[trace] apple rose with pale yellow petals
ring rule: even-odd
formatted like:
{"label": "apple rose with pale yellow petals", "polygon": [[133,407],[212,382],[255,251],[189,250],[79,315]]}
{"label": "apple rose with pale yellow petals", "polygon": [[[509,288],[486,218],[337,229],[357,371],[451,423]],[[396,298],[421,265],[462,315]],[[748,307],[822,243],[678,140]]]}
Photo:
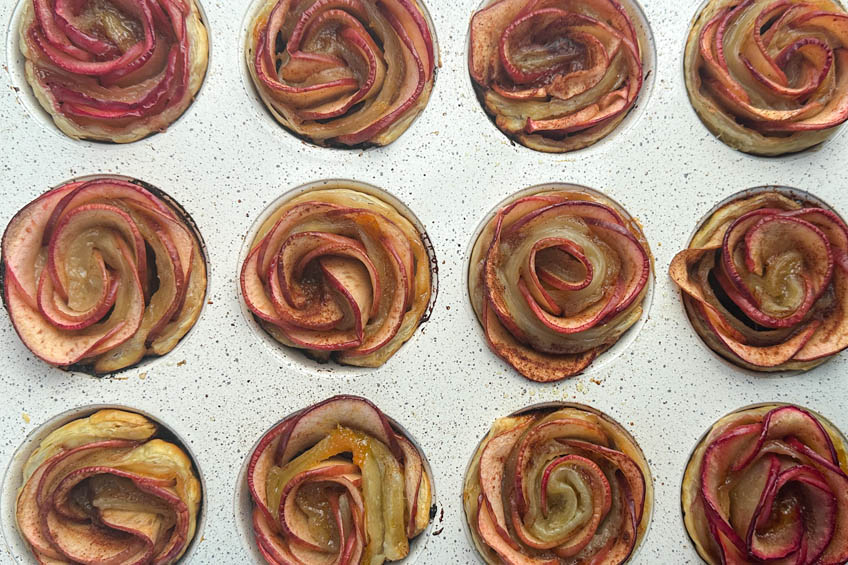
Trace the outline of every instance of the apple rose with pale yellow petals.
{"label": "apple rose with pale yellow petals", "polygon": [[2,240],[5,304],[13,324],[24,344],[38,357],[56,366],[85,365],[100,373],[115,371],[134,365],[146,355],[163,355],[173,349],[199,318],[206,291],[206,265],[199,241],[185,214],[139,184],[110,177],[71,182],[47,192],[21,210],[8,225]]}
{"label": "apple rose with pale yellow petals", "polygon": [[102,410],[86,418],[76,420],[54,431],[43,440],[24,466],[24,485],[18,493],[16,516],[18,529],[40,563],[68,564],[121,563],[140,565],[169,565],[177,562],[187,549],[194,536],[201,497],[201,487],[188,456],[176,445],[155,438],[157,426],[141,415],[117,410]]}
{"label": "apple rose with pale yellow petals", "polygon": [[717,137],[732,147],[745,152],[763,155],[777,155],[804,150],[826,140],[848,117],[848,14],[835,0],[710,0],[697,17],[691,29],[685,53],[685,78],[690,99],[700,118]]}
{"label": "apple rose with pale yellow petals", "polygon": [[771,405],[743,410],[727,416],[716,423],[694,452],[685,472],[682,490],[682,501],[686,528],[700,555],[709,565],[772,563],[839,565],[848,562],[848,482],[845,440],[839,432],[820,417],[795,406]]}
{"label": "apple rose with pale yellow petals", "polygon": [[576,150],[594,144],[616,128],[635,104],[643,83],[642,47],[628,11],[616,0],[492,0],[471,19],[469,66],[475,88],[486,110],[504,133],[532,149],[558,153]]}
{"label": "apple rose with pale yellow petals", "polygon": [[261,9],[252,22],[248,35],[247,64],[255,85],[264,103],[279,122],[293,133],[317,144],[340,146],[387,145],[401,135],[427,104],[433,84],[437,57],[431,23],[418,0],[311,0],[307,2],[292,0],[264,0]]}
{"label": "apple rose with pale yellow petals", "polygon": [[409,554],[409,541],[422,533],[429,523],[432,500],[432,484],[422,456],[414,445],[394,428],[386,416],[372,403],[360,397],[337,396],[315,405],[281,422],[261,439],[248,464],[247,483],[254,503],[253,524],[256,540],[261,553],[270,565],[319,565],[328,563],[380,565],[384,562],[401,560]]}
{"label": "apple rose with pale yellow petals", "polygon": [[527,378],[539,382],[551,382],[578,374],[585,369],[640,319],[652,269],[652,262],[647,243],[637,225],[614,209],[612,203],[585,191],[551,190],[522,197],[501,208],[487,224],[475,243],[469,270],[469,288],[472,304],[492,350]]}
{"label": "apple rose with pale yellow petals", "polygon": [[158,131],[163,131],[188,108],[201,86],[208,63],[208,37],[195,0],[25,0],[27,4],[20,24],[21,50],[26,60],[26,77],[40,103],[64,133],[75,139],[91,139],[121,143],[132,142]]}
{"label": "apple rose with pale yellow petals", "polygon": [[383,200],[342,184],[332,188],[308,191],[285,202],[263,224],[242,267],[241,288],[247,306],[269,333],[284,345],[306,350],[312,358],[327,361],[333,353],[338,363],[367,367],[379,367],[410,338],[425,316],[431,299],[431,262],[422,235],[412,222]]}
{"label": "apple rose with pale yellow petals", "polygon": [[478,448],[466,473],[463,497],[466,518],[477,550],[486,563],[493,565],[572,565],[590,563],[597,565],[618,565],[627,562],[647,531],[653,499],[653,487],[647,463],[632,437],[615,422],[593,411],[570,406],[543,408],[497,420]]}
{"label": "apple rose with pale yellow petals", "polygon": [[720,207],[697,232],[688,248],[675,256],[670,267],[670,276],[683,292],[684,305],[695,329],[710,348],[737,365],[758,371],[809,370],[848,347],[848,227],[837,214],[829,210],[797,201],[774,191],[767,191],[753,196],[740,198]]}

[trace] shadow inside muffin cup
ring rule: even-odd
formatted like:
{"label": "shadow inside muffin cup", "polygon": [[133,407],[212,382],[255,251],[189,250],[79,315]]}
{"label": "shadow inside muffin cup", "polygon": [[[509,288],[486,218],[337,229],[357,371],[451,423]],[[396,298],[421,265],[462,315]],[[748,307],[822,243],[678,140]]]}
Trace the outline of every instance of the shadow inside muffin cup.
{"label": "shadow inside muffin cup", "polygon": [[[252,518],[254,507],[253,501],[247,485],[247,478],[248,466],[255,450],[266,435],[284,421],[290,419],[310,407],[292,413],[275,423],[263,432],[245,455],[238,476],[234,497],[234,517],[237,530],[246,551],[252,558],[252,563],[263,565],[267,563],[258,549],[254,533]],[[393,563],[404,565],[414,565],[425,550],[425,546],[432,534],[436,520],[434,519],[439,507],[434,475],[426,455],[417,440],[406,429],[390,416],[385,415],[395,431],[411,442],[422,458],[424,469],[430,481],[431,497],[430,520],[425,530],[413,539],[409,540],[410,551],[406,558]]]}
{"label": "shadow inside muffin cup", "polygon": [[[483,217],[475,229],[467,247],[464,261],[466,266],[465,273],[466,294],[468,298],[465,306],[469,314],[476,322],[476,331],[483,343],[487,343],[484,330],[472,304],[470,280],[473,266],[471,262],[475,245],[486,226],[501,209],[513,201],[542,192],[555,191],[581,192],[610,207],[620,214],[623,220],[636,228],[641,235],[650,259],[651,273],[646,285],[645,295],[642,301],[643,312],[639,320],[622,335],[615,344],[602,353],[581,373],[556,381],[560,383],[582,376],[599,373],[618,359],[635,341],[650,317],[650,312],[653,304],[656,284],[655,263],[654,257],[639,220],[635,218],[620,204],[609,196],[598,190],[575,184],[554,182],[537,185],[521,190],[501,200]],[[518,372],[510,366],[513,373],[520,376]],[[499,362],[507,363],[498,357]]]}
{"label": "shadow inside muffin cup", "polygon": [[[6,33],[6,72],[15,93],[15,97],[33,119],[54,134],[71,143],[87,145],[96,149],[115,148],[141,142],[165,131],[154,131],[142,138],[129,143],[115,143],[110,141],[91,139],[75,139],[67,135],[57,127],[51,115],[39,102],[26,78],[25,67],[26,59],[21,52],[21,40],[19,30],[25,7],[34,0],[18,0],[14,8]],[[172,128],[189,116],[203,92],[212,65],[213,37],[209,21],[201,0],[193,0],[197,6],[201,22],[206,30],[208,47],[206,71],[200,86],[189,105],[167,128]]]}
{"label": "shadow inside muffin cup", "polygon": [[[505,417],[515,417],[532,414],[538,412],[552,412],[565,408],[571,408],[592,414],[609,422],[619,429],[623,434],[633,445],[646,463],[644,470],[647,474],[645,478],[646,492],[650,496],[646,498],[646,503],[643,512],[643,521],[648,520],[645,529],[631,554],[626,562],[633,561],[637,556],[642,546],[649,535],[652,523],[654,503],[654,480],[647,458],[633,435],[612,417],[601,411],[585,404],[561,401],[553,401],[534,404],[510,413]],[[465,509],[465,484],[474,459],[480,448],[491,430],[491,424],[476,445],[471,453],[462,476],[459,503],[463,517],[461,521],[465,537],[477,560],[480,565],[487,565],[477,548]]]}
{"label": "shadow inside muffin cup", "polygon": [[385,145],[380,145],[367,141],[352,146],[330,141],[320,144],[306,136],[296,132],[280,122],[265,102],[255,82],[248,66],[247,55],[253,56],[253,41],[250,34],[255,19],[267,4],[269,0],[252,0],[248,7],[239,30],[238,57],[245,94],[257,116],[267,127],[272,134],[283,132],[292,138],[313,149],[328,150],[341,152],[352,151],[377,150],[390,147],[402,139],[429,107],[434,94],[441,64],[441,58],[436,29],[424,0],[414,0],[420,9],[432,37],[433,53],[435,59],[431,89],[427,103],[406,126],[397,139]]}
{"label": "shadow inside muffin cup", "polygon": [[185,552],[177,563],[185,564],[190,562],[202,539],[207,519],[207,506],[206,502],[207,490],[205,477],[190,446],[176,430],[157,417],[145,411],[118,404],[95,404],[68,410],[51,418],[30,432],[22,444],[16,449],[5,471],[3,479],[3,490],[0,499],[0,521],[7,550],[17,564],[39,565],[28,544],[17,529],[16,513],[18,490],[23,487],[23,468],[31,455],[48,435],[57,429],[73,421],[87,417],[101,410],[112,409],[134,413],[145,417],[157,426],[157,432],[154,437],[172,443],[181,449],[192,462],[192,470],[200,483],[201,491],[201,498],[196,520],[195,533]]}
{"label": "shadow inside muffin cup", "polygon": [[[688,249],[697,234],[716,212],[725,206],[739,200],[746,199],[767,192],[776,192],[804,206],[817,207],[831,211],[835,214],[844,222],[846,221],[836,209],[819,197],[808,191],[791,187],[775,185],[761,185],[736,192],[720,201],[701,217],[691,232],[683,249]],[[677,294],[680,298],[680,307],[689,322],[689,328],[697,339],[698,344],[728,368],[752,378],[780,378],[797,376],[810,371],[828,362],[839,355],[838,353],[812,368],[805,370],[757,371],[738,365],[712,349],[704,340],[695,328],[683,299],[683,291],[674,284]]]}
{"label": "shadow inside muffin cup", "polygon": [[478,109],[492,128],[518,150],[529,151],[536,155],[549,155],[553,158],[561,159],[565,155],[579,155],[598,150],[603,150],[619,136],[625,135],[639,120],[645,112],[654,90],[657,65],[657,51],[653,32],[645,12],[638,0],[618,0],[624,6],[632,22],[641,47],[643,83],[635,101],[621,122],[605,136],[589,146],[566,152],[546,152],[533,149],[524,145],[500,129],[486,107],[483,97],[483,89],[473,79],[469,68],[471,49],[471,20],[475,14],[499,0],[482,0],[474,10],[469,12],[466,27],[464,69],[466,88],[469,95],[468,100],[476,100]]}
{"label": "shadow inside muffin cup", "polygon": [[[103,179],[114,179],[134,184],[148,191],[168,205],[174,212],[179,220],[187,226],[197,240],[202,256],[206,273],[206,286],[203,299],[198,317],[194,324],[170,351],[163,355],[147,354],[138,362],[122,369],[105,373],[96,373],[92,363],[78,363],[67,366],[58,366],[47,363],[39,358],[33,353],[32,363],[41,363],[69,373],[81,374],[96,378],[109,378],[126,372],[139,370],[150,367],[166,358],[173,358],[190,337],[203,317],[206,309],[211,277],[209,265],[209,256],[205,242],[196,222],[179,202],[161,189],[146,182],[129,176],[110,174],[97,174],[76,177],[55,185],[40,195],[36,199],[53,190],[75,182]],[[5,261],[0,253],[0,289],[4,289],[5,269]],[[8,306],[5,292],[0,292],[2,296],[2,304],[8,316]],[[30,351],[17,334],[16,330],[15,337],[22,347]]]}
{"label": "shadow inside muffin cup", "polygon": [[277,341],[262,327],[257,318],[248,307],[244,298],[241,285],[237,280],[240,308],[247,323],[255,335],[279,358],[311,373],[323,376],[359,376],[381,369],[396,360],[421,333],[421,329],[431,316],[438,294],[438,263],[432,242],[424,226],[411,209],[396,197],[385,190],[367,183],[345,179],[327,179],[304,184],[286,192],[269,204],[255,220],[246,234],[235,271],[240,276],[244,263],[254,244],[255,237],[267,219],[283,205],[291,199],[309,192],[339,188],[355,190],[375,197],[394,207],[399,213],[412,223],[420,235],[429,259],[431,281],[430,300],[414,333],[381,367],[371,368],[339,364],[332,358],[328,361],[317,360],[311,357],[306,350],[287,346]]}
{"label": "shadow inside muffin cup", "polygon": [[686,476],[696,452],[719,422],[728,417],[750,410],[769,407],[774,408],[793,406],[809,413],[819,420],[829,432],[834,432],[842,443],[841,447],[843,454],[848,447],[848,440],[842,431],[828,419],[815,410],[797,404],[782,402],[762,402],[748,405],[723,415],[710,425],[700,436],[691,448],[685,463],[679,473],[680,480],[677,491],[680,497],[680,502],[679,506],[681,523],[693,550],[703,559],[704,559],[697,550],[695,543],[685,523],[686,511],[684,507],[683,492]]}

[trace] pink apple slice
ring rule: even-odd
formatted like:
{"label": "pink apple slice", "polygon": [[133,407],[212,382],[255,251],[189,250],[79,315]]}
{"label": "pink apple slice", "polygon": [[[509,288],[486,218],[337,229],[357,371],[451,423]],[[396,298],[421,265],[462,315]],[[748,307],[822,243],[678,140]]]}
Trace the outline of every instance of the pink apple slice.
{"label": "pink apple slice", "polygon": [[482,494],[478,503],[477,530],[480,536],[504,561],[508,565],[557,565],[560,561],[554,558],[546,559],[535,558],[525,554],[515,549],[500,536],[489,513],[487,505],[482,502]]}
{"label": "pink apple slice", "polygon": [[512,539],[507,524],[503,494],[506,460],[513,451],[518,441],[532,423],[533,417],[524,417],[515,427],[489,440],[481,455],[479,466],[479,481],[481,488],[481,502],[488,505],[488,512],[494,528],[502,539],[516,551],[520,550],[520,546]]}
{"label": "pink apple slice", "polygon": [[294,417],[292,425],[282,435],[278,450],[280,462],[285,463],[306,447],[312,445],[340,425],[362,431],[385,443],[399,461],[403,461],[403,452],[396,439],[396,435],[385,415],[371,402],[361,397],[343,395],[334,397],[317,404]]}

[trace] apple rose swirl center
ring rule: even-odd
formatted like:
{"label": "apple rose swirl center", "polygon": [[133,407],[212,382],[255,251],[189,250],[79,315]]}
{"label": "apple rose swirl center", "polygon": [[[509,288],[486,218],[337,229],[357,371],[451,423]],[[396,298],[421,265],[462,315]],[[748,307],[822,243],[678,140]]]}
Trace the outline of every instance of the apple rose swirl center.
{"label": "apple rose swirl center", "polygon": [[283,123],[298,133],[318,142],[331,141],[345,145],[356,145],[368,142],[385,144],[401,133],[429,97],[436,62],[432,35],[427,20],[414,0],[392,0],[377,3],[372,0],[319,0],[299,4],[291,0],[269,1],[254,24],[252,39],[253,56],[249,65],[265,102]]}
{"label": "apple rose swirl center", "polygon": [[606,205],[587,201],[561,199],[555,196],[532,196],[521,199],[501,210],[492,222],[494,226],[490,244],[483,261],[482,280],[484,326],[490,342],[498,353],[514,360],[514,347],[520,347],[532,357],[533,365],[519,364],[518,368],[529,378],[548,380],[574,374],[587,366],[598,353],[614,343],[641,315],[641,302],[650,274],[650,258],[642,242],[629,231],[619,214]]}
{"label": "apple rose swirl center", "polygon": [[810,3],[781,0],[770,2],[746,1],[738,3],[729,2],[704,24],[697,39],[698,68],[689,72],[699,73],[701,84],[699,96],[710,96],[736,121],[764,135],[784,135],[828,129],[848,120],[848,15],[835,2],[827,1]]}
{"label": "apple rose swirl center", "polygon": [[136,184],[115,179],[100,179],[72,183],[50,191],[23,209],[11,222],[2,240],[7,304],[13,323],[25,344],[38,356],[58,366],[90,361],[98,372],[117,370],[133,364],[149,353],[161,355],[173,348],[196,320],[205,291],[205,264],[195,236],[166,204]]}
{"label": "apple rose swirl center", "polygon": [[64,448],[48,445],[43,462],[33,468],[18,496],[16,517],[19,529],[40,562],[166,564],[175,563],[184,553],[194,535],[200,498],[200,487],[186,455],[175,445],[151,437],[156,427],[133,413],[107,423],[105,416],[122,413],[114,411],[103,411],[90,418],[73,422],[57,431],[71,447]]}
{"label": "apple rose swirl center", "polygon": [[505,0],[491,4],[474,15],[471,24],[470,71],[475,83],[482,88],[485,105],[495,116],[497,125],[508,133],[546,135],[550,140],[535,148],[553,150],[558,144],[560,150],[576,149],[594,141],[563,141],[564,136],[584,132],[587,137],[608,125],[616,123],[634,104],[643,83],[640,46],[630,18],[617,2],[610,0],[594,0],[582,4],[557,0]]}
{"label": "apple rose swirl center", "polygon": [[[645,476],[630,448],[617,445],[625,439],[621,432],[611,432],[607,425],[573,409],[565,409],[545,415],[511,417],[500,420],[479,449],[466,478],[466,513],[475,535],[475,539],[506,562],[530,565],[554,565],[562,563],[593,563],[608,565],[624,563],[632,553],[643,530],[642,521],[649,495]],[[498,562],[492,554],[487,562]]]}
{"label": "apple rose swirl center", "polygon": [[275,330],[285,343],[310,350],[344,352],[344,359],[360,358],[377,352],[397,337],[415,298],[416,258],[405,233],[387,217],[369,210],[349,208],[326,202],[304,202],[290,208],[249,254],[242,271],[242,289],[251,311]]}
{"label": "apple rose swirl center", "polygon": [[265,436],[251,458],[248,473],[248,484],[255,504],[253,526],[260,551],[270,564],[301,563],[305,565],[329,563],[378,563],[403,559],[409,552],[409,540],[421,533],[429,521],[430,501],[430,482],[424,470],[422,457],[410,442],[393,431],[383,415],[367,401],[353,397],[336,397],[309,409],[303,414],[285,421]]}
{"label": "apple rose swirl center", "polygon": [[[817,419],[799,408],[791,406],[772,409],[761,417],[735,417],[719,432],[714,432],[700,452],[701,460],[699,475],[698,500],[688,511],[687,523],[700,548],[708,545],[719,552],[723,562],[748,563],[777,560],[794,563],[841,563],[848,559],[848,479],[841,467],[832,439]],[[698,532],[710,531],[709,541]],[[694,493],[687,493],[689,501]]]}
{"label": "apple rose swirl center", "polygon": [[32,77],[48,91],[56,111],[83,125],[102,124],[114,127],[124,127],[138,120],[158,115],[173,106],[187,105],[193,94],[189,89],[195,64],[205,69],[207,53],[204,39],[201,53],[193,42],[187,19],[192,18],[192,26],[201,26],[190,0],[123,0],[115,3],[105,0],[32,0],[33,21],[23,36],[37,68]]}
{"label": "apple rose swirl center", "polygon": [[848,317],[844,311],[848,295],[848,228],[834,212],[819,208],[803,208],[786,198],[763,196],[728,206],[723,216],[726,222],[719,230],[703,236],[709,242],[678,254],[671,265],[671,275],[686,295],[687,303],[704,322],[707,333],[744,362],[759,367],[779,367],[790,362],[812,362],[834,354],[848,346]]}

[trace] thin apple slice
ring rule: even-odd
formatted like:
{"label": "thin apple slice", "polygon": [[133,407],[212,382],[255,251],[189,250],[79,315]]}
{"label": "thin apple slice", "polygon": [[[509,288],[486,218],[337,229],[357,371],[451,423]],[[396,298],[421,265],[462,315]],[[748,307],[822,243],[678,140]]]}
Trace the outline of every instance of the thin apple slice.
{"label": "thin apple slice", "polygon": [[489,513],[487,505],[483,503],[481,494],[481,499],[478,504],[477,530],[482,539],[509,565],[557,565],[560,560],[553,558],[545,559],[535,558],[520,552],[515,549],[500,536]]}
{"label": "thin apple slice", "polygon": [[[429,520],[431,496],[430,479],[426,475],[422,456],[410,441],[397,435],[384,415],[368,401],[359,397],[340,396],[329,399],[283,421],[263,437],[248,463],[247,482],[254,504],[254,530],[261,552],[275,562],[299,564],[353,564],[365,555],[383,555],[390,560],[402,560],[409,552],[409,538],[421,533]],[[316,510],[326,518],[316,520]]]}
{"label": "thin apple slice", "polygon": [[481,501],[488,505],[488,512],[493,523],[494,528],[507,544],[516,550],[520,549],[519,544],[512,540],[507,524],[507,519],[504,507],[504,498],[503,493],[506,461],[510,453],[512,453],[520,438],[532,422],[532,417],[526,417],[517,422],[515,427],[489,440],[482,452],[479,467],[479,481],[481,488],[482,497]]}
{"label": "thin apple slice", "polygon": [[320,544],[311,533],[307,517],[297,506],[296,498],[298,492],[305,483],[323,483],[327,485],[338,485],[346,489],[349,496],[356,500],[358,507],[364,507],[359,491],[350,481],[346,479],[345,475],[353,476],[358,475],[359,471],[357,465],[340,463],[328,463],[302,473],[286,484],[281,495],[278,513],[282,532],[291,542],[304,548],[319,552],[327,552],[331,549],[324,544]]}
{"label": "thin apple slice", "polygon": [[40,358],[53,365],[70,365],[123,343],[134,334],[141,322],[144,310],[144,301],[140,282],[135,271],[129,266],[134,261],[126,247],[120,244],[119,249],[122,271],[119,276],[122,282],[116,301],[115,310],[108,320],[89,327],[81,333],[62,330],[47,323],[39,311],[29,305],[15,282],[11,278],[5,281],[7,304],[12,322],[23,342]]}
{"label": "thin apple slice", "polygon": [[41,563],[173,563],[182,556],[194,534],[201,495],[199,483],[193,473],[191,460],[180,448],[155,437],[157,426],[142,416],[115,410],[103,410],[85,418],[74,420],[50,433],[40,444],[24,467],[26,482],[17,500],[16,515],[18,525]]}
{"label": "thin apple slice", "polygon": [[[268,0],[266,8],[251,24],[251,49],[248,53],[248,65],[264,101],[284,126],[317,143],[353,146],[364,144],[384,145],[392,141],[405,129],[426,103],[432,84],[436,62],[432,32],[417,3],[412,0],[389,0],[368,8],[359,0],[313,0],[299,7],[289,0]],[[282,48],[276,40],[284,37]]]}
{"label": "thin apple slice", "polygon": [[396,435],[385,415],[371,402],[361,397],[343,395],[334,397],[313,406],[295,417],[291,426],[283,433],[278,449],[279,461],[285,463],[307,446],[312,445],[319,439],[339,426],[360,430],[376,438],[385,444],[399,461],[403,461],[403,452],[396,439]]}
{"label": "thin apple slice", "polygon": [[6,278],[13,278],[28,304],[33,307],[37,306],[36,294],[39,277],[32,267],[37,263],[42,250],[44,235],[55,207],[67,195],[83,183],[78,181],[47,192],[26,206],[14,216],[5,230],[2,241],[2,251]]}

